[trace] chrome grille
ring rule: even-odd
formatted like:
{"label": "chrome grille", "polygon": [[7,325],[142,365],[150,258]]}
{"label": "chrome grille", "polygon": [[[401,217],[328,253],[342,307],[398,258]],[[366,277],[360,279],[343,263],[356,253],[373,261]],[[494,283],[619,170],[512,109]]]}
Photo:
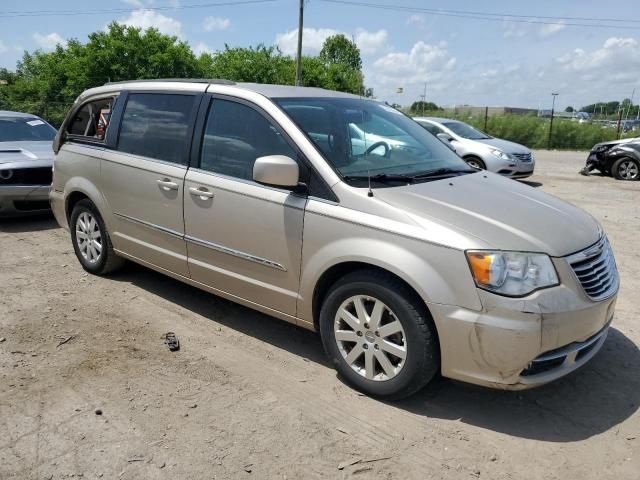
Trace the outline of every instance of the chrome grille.
{"label": "chrome grille", "polygon": [[614,294],[617,290],[619,285],[619,281],[617,269],[613,253],[607,238],[604,235],[596,244],[582,251],[567,257],[567,259],[585,292],[592,300],[599,301],[607,298]]}
{"label": "chrome grille", "polygon": [[523,162],[531,162],[531,154],[529,153],[513,153],[512,156]]}

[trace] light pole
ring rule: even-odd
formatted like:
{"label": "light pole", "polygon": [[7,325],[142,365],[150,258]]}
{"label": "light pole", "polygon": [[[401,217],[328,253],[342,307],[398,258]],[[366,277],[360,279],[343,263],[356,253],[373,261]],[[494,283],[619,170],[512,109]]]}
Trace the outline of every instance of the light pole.
{"label": "light pole", "polygon": [[300,0],[299,5],[299,15],[297,47],[296,66],[296,70],[295,85],[300,87],[301,83],[302,63],[301,65],[302,47],[303,26],[304,8],[304,0]]}
{"label": "light pole", "polygon": [[553,124],[554,111],[556,96],[560,95],[557,93],[552,93],[552,105],[550,123],[548,138],[548,144],[547,148],[550,149],[551,147],[552,132]]}

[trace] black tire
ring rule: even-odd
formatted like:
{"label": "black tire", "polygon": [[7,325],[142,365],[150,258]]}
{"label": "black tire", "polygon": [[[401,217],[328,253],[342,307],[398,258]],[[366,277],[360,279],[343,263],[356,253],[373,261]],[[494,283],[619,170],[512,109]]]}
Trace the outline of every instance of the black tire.
{"label": "black tire", "polygon": [[470,166],[471,166],[476,169],[476,165],[482,170],[486,170],[486,166],[484,162],[479,158],[474,156],[469,156],[464,158],[465,162]]}
{"label": "black tire", "polygon": [[[611,170],[612,176],[618,180],[635,181],[640,180],[640,162],[630,157],[624,157],[615,161],[612,166]],[[624,168],[630,164],[631,168]]]}
{"label": "black tire", "polygon": [[[97,275],[105,275],[115,271],[122,267],[125,262],[123,258],[117,256],[113,250],[113,246],[103,220],[98,210],[90,200],[85,199],[80,201],[75,205],[71,214],[69,224],[74,251],[82,267],[88,272]],[[77,225],[78,219],[83,213],[87,213],[93,218],[99,231],[102,248],[97,257],[91,261],[84,256],[80,249],[77,239]]]}
{"label": "black tire", "polygon": [[[434,323],[424,303],[413,290],[390,274],[375,270],[362,270],[348,274],[333,285],[323,302],[320,314],[320,331],[325,351],[335,369],[350,386],[370,396],[387,400],[399,400],[415,393],[425,386],[440,370],[440,355],[439,344]],[[334,333],[334,325],[337,311],[344,302],[358,294],[380,300],[392,311],[404,330],[406,357],[400,370],[394,377],[381,381],[371,380],[352,369],[341,352]],[[364,339],[359,342],[366,343]]]}

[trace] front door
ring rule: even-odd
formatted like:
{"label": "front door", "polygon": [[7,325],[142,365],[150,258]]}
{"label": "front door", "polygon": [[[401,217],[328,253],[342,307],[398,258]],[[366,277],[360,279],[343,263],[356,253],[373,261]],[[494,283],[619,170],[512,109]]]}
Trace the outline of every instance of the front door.
{"label": "front door", "polygon": [[257,157],[275,154],[285,155],[295,159],[297,155],[276,125],[262,113],[248,103],[222,98],[213,98],[208,108],[197,166],[188,170],[185,180],[184,201],[185,223],[189,267],[192,279],[229,294],[290,315],[295,315],[298,292],[305,198],[289,191],[258,184],[252,180],[253,165]]}
{"label": "front door", "polygon": [[117,150],[106,150],[103,156],[101,171],[101,180],[103,191],[114,217],[113,240],[116,248],[154,265],[184,276],[188,276],[188,270],[184,237],[183,198],[184,178],[187,170],[188,156],[192,127],[199,97],[195,95],[152,93],[130,93],[128,97],[121,124]]}

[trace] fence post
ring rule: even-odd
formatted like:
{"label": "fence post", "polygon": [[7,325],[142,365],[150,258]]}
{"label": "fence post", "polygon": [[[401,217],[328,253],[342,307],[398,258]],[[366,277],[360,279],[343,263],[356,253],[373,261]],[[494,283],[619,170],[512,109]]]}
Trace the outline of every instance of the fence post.
{"label": "fence post", "polygon": [[620,139],[621,124],[622,114],[622,109],[620,109],[619,112],[617,124],[617,134],[616,138],[619,139]]}
{"label": "fence post", "polygon": [[488,114],[488,106],[485,107],[484,125],[484,130],[486,133],[487,128]]}

